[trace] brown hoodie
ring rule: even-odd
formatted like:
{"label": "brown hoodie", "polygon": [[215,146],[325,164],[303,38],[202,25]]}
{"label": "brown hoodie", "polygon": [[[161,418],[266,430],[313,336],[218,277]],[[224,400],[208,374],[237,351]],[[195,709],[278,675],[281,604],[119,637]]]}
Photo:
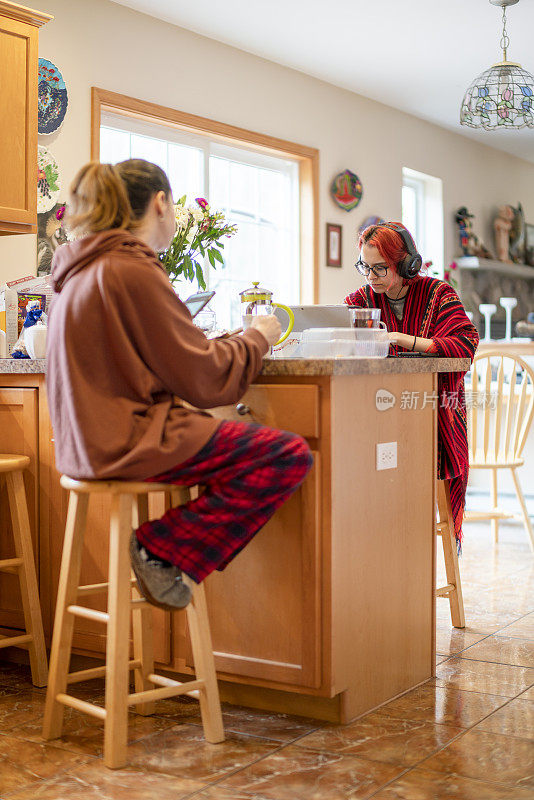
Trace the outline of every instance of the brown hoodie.
{"label": "brown hoodie", "polygon": [[190,312],[178,298],[152,250],[129,232],[110,230],[61,246],[55,253],[52,271],[55,293],[50,309],[47,345],[47,391],[55,439],[56,466],[61,471],[77,479],[106,478],[143,479],[171,468],[196,454],[212,435],[220,423],[205,412],[186,409],[181,400],[203,409],[236,402],[262,368],[262,358],[269,346],[260,331],[252,329],[224,341],[210,341],[192,322]]}

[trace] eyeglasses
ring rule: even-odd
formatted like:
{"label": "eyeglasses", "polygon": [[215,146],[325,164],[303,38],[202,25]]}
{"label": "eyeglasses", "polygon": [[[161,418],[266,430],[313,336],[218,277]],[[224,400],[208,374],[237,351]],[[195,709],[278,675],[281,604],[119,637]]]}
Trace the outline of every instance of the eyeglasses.
{"label": "eyeglasses", "polygon": [[361,258],[359,258],[355,265],[356,269],[363,275],[367,277],[370,274],[371,270],[376,277],[382,277],[386,275],[389,268],[388,266],[371,266],[363,262]]}

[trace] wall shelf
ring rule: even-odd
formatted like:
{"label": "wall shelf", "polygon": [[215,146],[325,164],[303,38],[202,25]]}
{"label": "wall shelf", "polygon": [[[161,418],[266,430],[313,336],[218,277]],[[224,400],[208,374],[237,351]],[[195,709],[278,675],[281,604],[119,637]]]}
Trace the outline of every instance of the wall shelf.
{"label": "wall shelf", "polygon": [[455,259],[457,264],[460,269],[471,270],[481,270],[498,273],[510,277],[518,277],[530,279],[534,279],[534,267],[522,264],[508,263],[502,262],[497,260],[480,258],[473,256],[463,256]]}

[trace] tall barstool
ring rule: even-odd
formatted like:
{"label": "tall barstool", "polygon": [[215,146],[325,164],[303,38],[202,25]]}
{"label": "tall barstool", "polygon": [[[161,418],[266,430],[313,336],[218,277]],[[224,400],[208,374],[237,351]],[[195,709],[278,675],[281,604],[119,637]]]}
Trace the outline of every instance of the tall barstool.
{"label": "tall barstool", "polygon": [[28,648],[33,685],[40,687],[46,686],[48,678],[48,670],[41,611],[25,490],[24,485],[23,472],[30,464],[29,456],[1,454],[0,459],[0,482],[6,479],[8,498],[14,538],[16,557],[0,560],[0,572],[16,573],[19,577],[25,625],[25,634],[0,637],[0,648],[11,647]]}
{"label": "tall barstool", "polygon": [[437,480],[437,497],[438,517],[436,531],[442,540],[447,582],[445,586],[436,589],[436,597],[447,597],[449,598],[452,625],[457,628],[465,628],[465,618],[457,549],[452,510],[451,505],[449,480]]}
{"label": "tall barstool", "polygon": [[[61,737],[64,705],[104,720],[104,764],[111,768],[122,768],[127,762],[128,705],[138,705],[141,714],[152,714],[154,700],[186,694],[199,699],[205,739],[213,744],[225,739],[203,583],[197,584],[184,575],[184,580],[192,590],[192,599],[186,610],[191,640],[196,678],[183,683],[154,673],[154,664],[150,605],[138,593],[130,568],[129,543],[132,530],[148,519],[148,494],[157,490],[169,493],[173,507],[188,502],[191,496],[189,489],[168,484],[118,481],[78,481],[62,475],[61,485],[70,492],[50,662],[50,676],[44,715],[43,738],[47,740]],[[89,497],[93,493],[109,494],[111,498],[108,583],[78,586]],[[106,666],[68,673],[75,616],[107,623]],[[68,695],[66,685],[105,675],[106,683],[104,708]],[[79,597],[108,591],[108,612],[97,611],[78,604]],[[133,627],[133,661],[129,657],[129,631],[130,613]],[[134,669],[136,692],[129,693],[129,672]]]}

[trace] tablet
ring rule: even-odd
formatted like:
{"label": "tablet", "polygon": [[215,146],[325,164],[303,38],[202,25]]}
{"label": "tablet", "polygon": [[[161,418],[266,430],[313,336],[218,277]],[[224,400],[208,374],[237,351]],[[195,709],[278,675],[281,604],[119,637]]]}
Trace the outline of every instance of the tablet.
{"label": "tablet", "polygon": [[185,300],[184,303],[188,308],[193,318],[197,315],[212,298],[215,294],[215,291],[204,291],[202,292],[198,292],[192,295]]}

